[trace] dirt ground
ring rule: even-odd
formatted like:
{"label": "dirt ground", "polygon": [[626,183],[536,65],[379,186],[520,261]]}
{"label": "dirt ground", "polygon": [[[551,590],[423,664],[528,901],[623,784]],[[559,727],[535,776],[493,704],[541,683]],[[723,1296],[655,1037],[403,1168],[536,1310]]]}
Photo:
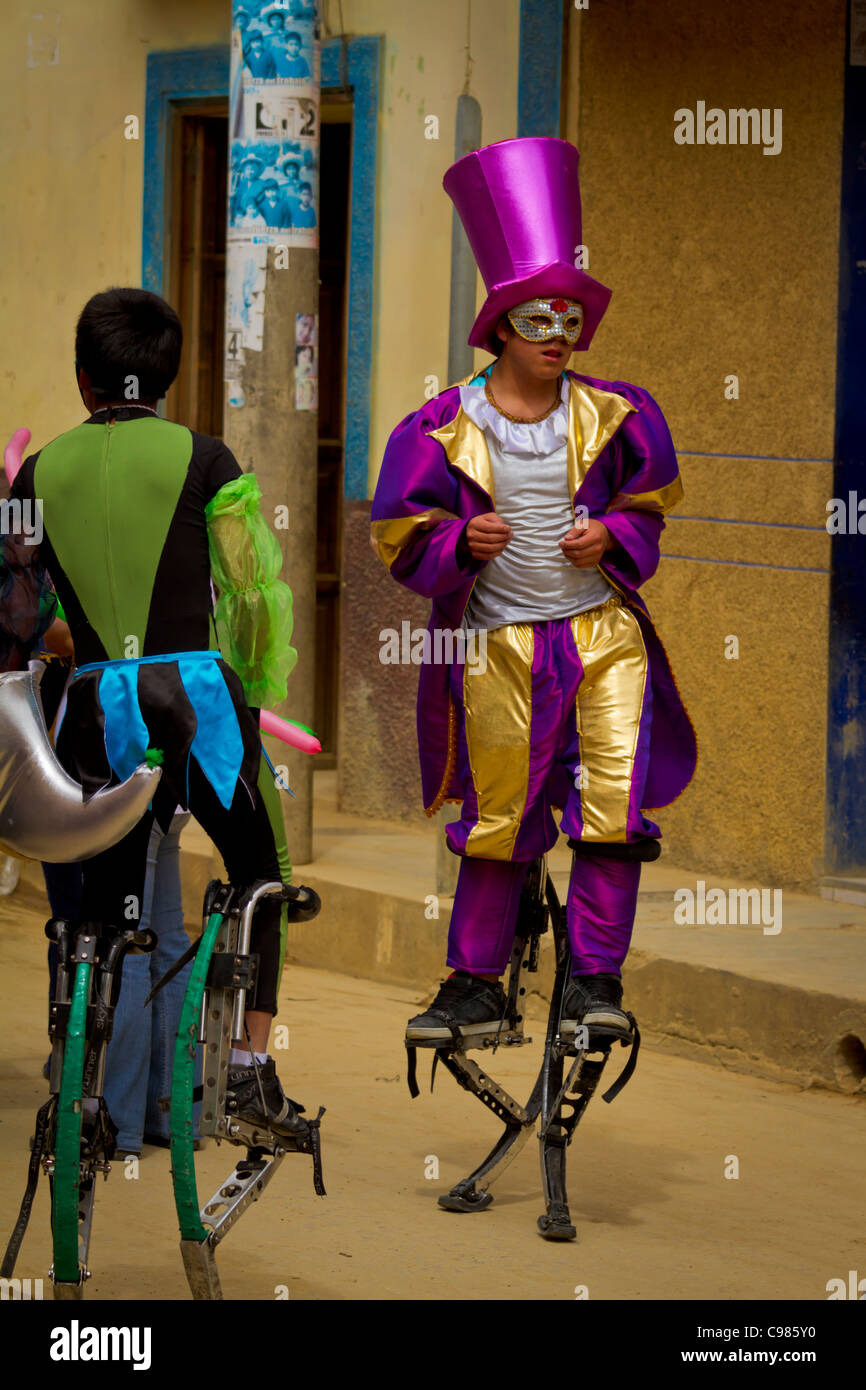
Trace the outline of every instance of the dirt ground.
{"label": "dirt ground", "polygon": [[[579,1241],[562,1245],[543,1242],[534,1225],[543,1207],[534,1138],[496,1184],[494,1205],[483,1213],[460,1215],[439,1210],[435,1198],[476,1165],[494,1140],[497,1121],[441,1070],[430,1096],[428,1058],[420,1054],[421,1097],[411,1102],[405,1083],[404,1022],[420,1002],[417,991],[291,966],[284,975],[279,1021],[289,1026],[290,1049],[276,1054],[285,1089],[311,1109],[327,1105],[322,1134],[327,1199],[314,1196],[309,1159],[290,1155],[264,1195],[220,1246],[218,1264],[226,1299],[377,1300],[574,1299],[584,1288],[590,1299],[826,1300],[826,1281],[863,1268],[863,1104],[854,1099],[788,1087],[643,1050],[635,1077],[612,1106],[594,1100],[569,1152],[569,1196]],[[0,989],[3,1047],[0,1075],[0,1232],[5,1245],[25,1186],[28,1141],[36,1109],[48,1093],[40,1070],[46,1055],[44,902],[33,887],[23,882],[14,896],[0,901]],[[166,1151],[146,1147],[135,1178],[118,1162],[97,1195],[87,1299],[188,1300],[179,1248]],[[16,1272],[21,1278],[44,1278],[51,1260],[47,1185],[44,1178]],[[495,1058],[490,1072],[524,1098],[538,1063],[542,1027],[535,1021],[533,1046]],[[197,1158],[201,1201],[232,1171],[235,1149],[211,1143]]]}

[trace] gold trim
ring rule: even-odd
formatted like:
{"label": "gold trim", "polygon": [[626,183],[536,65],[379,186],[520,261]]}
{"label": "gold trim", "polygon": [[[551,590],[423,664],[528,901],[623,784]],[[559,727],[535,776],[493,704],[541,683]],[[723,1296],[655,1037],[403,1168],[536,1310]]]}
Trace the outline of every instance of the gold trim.
{"label": "gold trim", "polygon": [[389,570],[401,551],[414,537],[417,530],[430,530],[441,521],[458,519],[455,514],[440,508],[433,508],[401,518],[386,519],[371,523],[371,545]]}
{"label": "gold trim", "polygon": [[461,407],[453,420],[436,430],[429,432],[428,437],[437,440],[443,448],[450,464],[461,471],[489,495],[492,509],[495,510],[492,467],[484,433],[469,417]]}
{"label": "gold trim", "polygon": [[657,513],[664,516],[682,500],[684,492],[681,476],[678,474],[669,484],[655,490],[639,493],[620,492],[614,497],[607,508],[608,512],[616,512],[626,510],[643,510]]}
{"label": "gold trim", "polygon": [[579,790],[583,822],[582,843],[626,841],[634,766],[649,672],[648,654],[637,618],[623,605],[609,601],[601,607],[576,616],[569,624],[584,674],[577,695],[577,719],[580,742],[580,761],[587,774],[586,790]]}
{"label": "gold trim", "polygon": [[601,563],[597,563],[596,568],[602,576],[615,590],[622,598],[625,605],[627,606],[631,604],[631,597],[627,591],[615,580],[612,577],[603,567]]}
{"label": "gold trim", "polygon": [[554,413],[561,405],[562,379],[561,375],[556,380],[557,389],[555,399],[542,413],[532,417],[519,417],[509,413],[497,403],[493,395],[490,383],[491,377],[486,378],[484,388],[486,399],[496,412],[512,423],[524,425],[530,425],[542,422]]}
{"label": "gold trim", "polygon": [[568,449],[568,478],[572,503],[591,465],[614,436],[628,414],[637,408],[615,392],[604,391],[570,378]]}
{"label": "gold trim", "polygon": [[529,785],[534,625],[523,623],[506,625],[487,633],[486,667],[483,672],[464,671],[465,736],[470,769],[478,807],[478,819],[467,837],[465,855],[506,861],[511,858],[526,806]]}
{"label": "gold trim", "polygon": [[456,733],[457,713],[449,691],[448,699],[449,703],[447,745],[445,767],[439,789],[430,807],[425,808],[425,814],[429,817],[434,816],[446,801],[457,801],[462,802],[462,798],[453,798],[446,795],[456,761],[457,741]]}

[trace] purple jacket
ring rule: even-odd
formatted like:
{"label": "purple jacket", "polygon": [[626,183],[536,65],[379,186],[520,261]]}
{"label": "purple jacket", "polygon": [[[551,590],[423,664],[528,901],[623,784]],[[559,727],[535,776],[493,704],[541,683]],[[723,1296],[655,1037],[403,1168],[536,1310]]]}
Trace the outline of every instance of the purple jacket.
{"label": "purple jacket", "polygon": [[[574,506],[586,506],[589,517],[602,519],[616,543],[606,554],[600,569],[621,594],[640,624],[649,657],[653,704],[646,810],[666,805],[680,795],[692,778],[696,763],[696,739],[663,647],[637,589],[657,570],[664,514],[682,498],[682,488],[673,444],[661,410],[645,390],[626,383],[602,381],[570,372],[568,471]],[[400,583],[433,601],[429,630],[459,628],[481,561],[462,564],[456,546],[470,518],[495,510],[492,469],[484,434],[461,410],[459,387],[451,387],[402,420],[389,437],[372,507],[372,539],[381,559]],[[429,663],[420,668],[417,719],[423,798],[429,816],[446,800],[462,800],[456,780],[456,714],[450,698],[447,666]]]}

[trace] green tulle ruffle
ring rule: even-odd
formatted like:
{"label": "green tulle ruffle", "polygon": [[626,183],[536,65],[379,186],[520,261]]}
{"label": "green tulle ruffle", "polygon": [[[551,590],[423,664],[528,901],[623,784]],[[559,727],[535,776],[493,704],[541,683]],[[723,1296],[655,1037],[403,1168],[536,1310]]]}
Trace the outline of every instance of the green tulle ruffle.
{"label": "green tulle ruffle", "polygon": [[249,705],[271,709],[286,699],[286,682],[297,661],[297,652],[290,644],[293,626],[293,602],[290,587],[278,577],[282,564],[282,552],[260,509],[261,492],[254,474],[248,473],[225,484],[206,506],[212,576],[219,592],[214,615],[222,655],[242,681]]}

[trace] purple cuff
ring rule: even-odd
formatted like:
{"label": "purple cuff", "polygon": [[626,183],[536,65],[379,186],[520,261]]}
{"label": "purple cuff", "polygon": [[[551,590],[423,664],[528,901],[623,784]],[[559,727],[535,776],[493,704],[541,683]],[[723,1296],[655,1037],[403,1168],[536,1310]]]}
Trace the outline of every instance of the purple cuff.
{"label": "purple cuff", "polygon": [[[426,597],[434,598],[449,594],[465,584],[466,580],[479,572],[484,562],[474,560],[460,543],[468,523],[456,518],[439,522],[430,530],[424,532],[398,556],[391,569],[392,576],[407,587]],[[464,555],[469,563],[462,563]]]}
{"label": "purple cuff", "polygon": [[652,577],[658,567],[659,559],[659,538],[664,524],[659,517],[643,511],[618,511],[599,518],[607,528],[615,544],[603,557],[602,564],[616,579],[633,589],[639,588]]}

